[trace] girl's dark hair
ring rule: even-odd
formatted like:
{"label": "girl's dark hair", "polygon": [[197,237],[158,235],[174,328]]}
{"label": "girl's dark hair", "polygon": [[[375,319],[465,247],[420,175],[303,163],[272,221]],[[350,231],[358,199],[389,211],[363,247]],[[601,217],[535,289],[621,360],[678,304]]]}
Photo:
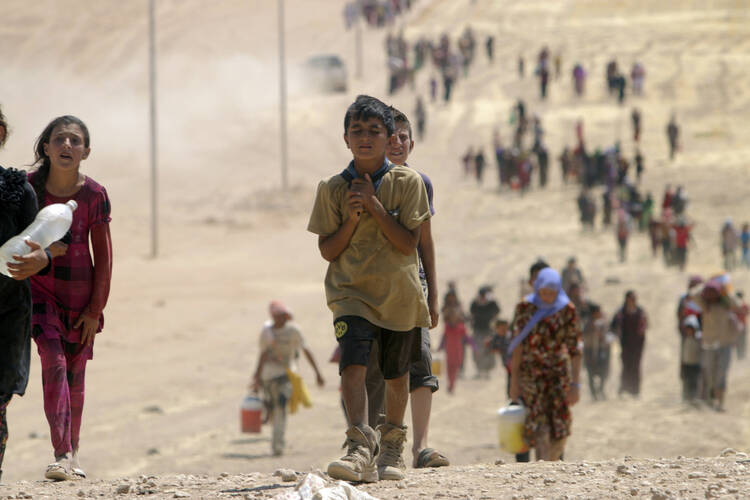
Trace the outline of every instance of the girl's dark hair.
{"label": "girl's dark hair", "polygon": [[7,138],[9,132],[8,127],[8,125],[5,117],[2,112],[2,110],[0,107],[0,128],[4,129],[5,133],[2,138],[1,136],[0,139],[0,146],[1,148],[4,144]]}
{"label": "girl's dark hair", "polygon": [[32,185],[36,193],[40,205],[43,205],[46,181],[49,175],[50,167],[50,160],[44,149],[44,145],[49,143],[53,130],[60,125],[78,125],[83,133],[84,137],[84,145],[86,148],[90,147],[90,135],[87,127],[83,121],[76,117],[71,115],[65,115],[56,118],[48,124],[36,141],[34,148],[35,158],[33,165],[37,166],[36,174],[33,180]]}

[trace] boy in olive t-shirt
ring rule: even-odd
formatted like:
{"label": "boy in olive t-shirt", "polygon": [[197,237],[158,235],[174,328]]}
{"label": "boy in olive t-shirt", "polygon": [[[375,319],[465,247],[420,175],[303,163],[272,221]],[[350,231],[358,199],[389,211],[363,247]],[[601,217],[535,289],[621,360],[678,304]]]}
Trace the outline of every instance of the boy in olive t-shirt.
{"label": "boy in olive t-shirt", "polygon": [[[404,429],[403,421],[408,395],[409,364],[419,352],[419,328],[430,326],[430,317],[418,274],[417,245],[419,241],[421,224],[431,217],[426,190],[419,174],[408,168],[391,164],[385,157],[386,146],[395,130],[393,116],[388,106],[375,98],[361,95],[346,111],[344,139],[354,158],[345,171],[319,183],[308,230],[319,235],[318,245],[322,256],[330,262],[325,280],[327,302],[333,313],[335,334],[341,348],[339,368],[343,397],[350,425],[347,431],[347,455],[328,465],[328,476],[342,480],[374,482],[380,478],[404,477],[398,466],[403,448],[403,433],[390,431]],[[386,382],[386,423],[374,430],[366,424],[365,376],[372,342],[378,342],[381,369]],[[375,464],[381,445],[383,450]]]}

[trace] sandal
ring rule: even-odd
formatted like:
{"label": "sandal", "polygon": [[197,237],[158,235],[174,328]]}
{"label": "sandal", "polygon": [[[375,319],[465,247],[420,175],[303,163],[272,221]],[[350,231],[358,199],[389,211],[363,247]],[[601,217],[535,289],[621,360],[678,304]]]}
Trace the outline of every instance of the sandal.
{"label": "sandal", "polygon": [[424,448],[418,455],[416,468],[442,467],[450,465],[449,460],[444,455],[432,448]]}
{"label": "sandal", "polygon": [[74,479],[74,477],[70,474],[65,466],[59,462],[54,462],[56,463],[49,464],[45,472],[45,478],[57,481],[62,481]]}
{"label": "sandal", "polygon": [[72,474],[78,478],[83,479],[87,477],[84,471],[80,468],[75,468],[75,467],[71,469]]}

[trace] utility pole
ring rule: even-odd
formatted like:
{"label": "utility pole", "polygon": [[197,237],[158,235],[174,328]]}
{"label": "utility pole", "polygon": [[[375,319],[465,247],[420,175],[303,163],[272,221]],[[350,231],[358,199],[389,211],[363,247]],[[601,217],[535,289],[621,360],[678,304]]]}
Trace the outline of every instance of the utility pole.
{"label": "utility pole", "polygon": [[279,81],[280,103],[280,141],[282,189],[286,190],[288,186],[287,157],[287,89],[286,78],[285,45],[284,0],[278,0],[278,26],[280,79]]}
{"label": "utility pole", "polygon": [[361,9],[358,13],[355,24],[355,47],[356,71],[355,75],[357,79],[361,80],[363,76],[363,55],[362,32],[362,14]]}
{"label": "utility pole", "polygon": [[151,176],[151,257],[156,258],[158,254],[158,188],[157,165],[157,97],[156,50],[156,37],[155,0],[149,0],[149,66],[150,88],[150,152]]}

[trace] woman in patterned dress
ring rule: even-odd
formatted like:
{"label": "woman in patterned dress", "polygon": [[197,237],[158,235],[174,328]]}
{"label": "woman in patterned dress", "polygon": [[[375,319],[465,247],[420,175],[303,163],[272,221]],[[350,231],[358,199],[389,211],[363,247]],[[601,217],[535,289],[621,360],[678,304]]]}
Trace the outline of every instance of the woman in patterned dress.
{"label": "woman in patterned dress", "polygon": [[521,400],[528,409],[524,430],[524,438],[530,446],[536,448],[536,459],[548,461],[560,460],[563,454],[566,438],[570,435],[572,419],[570,407],[578,401],[580,396],[581,338],[576,309],[562,289],[560,275],[553,269],[547,268],[540,271],[534,283],[534,292],[516,307],[513,326],[513,339],[509,348],[511,356],[511,383],[510,398],[515,401]]}

